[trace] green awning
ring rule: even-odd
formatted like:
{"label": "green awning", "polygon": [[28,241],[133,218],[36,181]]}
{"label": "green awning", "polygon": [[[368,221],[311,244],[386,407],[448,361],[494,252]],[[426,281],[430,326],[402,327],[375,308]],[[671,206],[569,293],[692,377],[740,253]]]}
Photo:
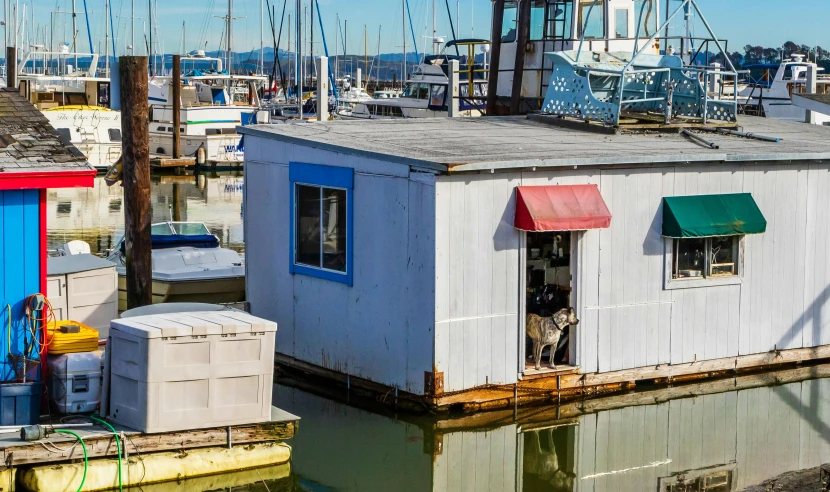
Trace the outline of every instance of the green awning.
{"label": "green awning", "polygon": [[750,193],[739,194],[707,195],[672,197],[665,197],[663,205],[663,220],[662,233],[663,237],[680,238],[725,236],[757,234],[765,233],[767,222]]}

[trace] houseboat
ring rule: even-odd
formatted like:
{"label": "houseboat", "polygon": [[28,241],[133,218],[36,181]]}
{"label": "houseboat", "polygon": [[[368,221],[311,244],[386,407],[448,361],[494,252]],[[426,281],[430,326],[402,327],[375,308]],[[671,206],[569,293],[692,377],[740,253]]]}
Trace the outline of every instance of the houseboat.
{"label": "houseboat", "polygon": [[[639,381],[670,380],[830,357],[830,332],[824,322],[830,278],[824,267],[824,252],[830,245],[830,202],[822,190],[830,185],[830,141],[827,127],[743,116],[735,122],[747,133],[780,138],[778,142],[748,139],[712,130],[702,136],[711,146],[677,133],[631,133],[612,135],[577,130],[517,116],[246,127],[246,193],[245,235],[247,275],[248,296],[253,314],[279,322],[278,363],[413,400],[440,410],[459,405],[471,410],[511,405],[516,393],[536,392],[537,398],[602,391]],[[524,323],[529,314],[547,315],[572,307],[578,320],[555,352],[552,367],[535,368]],[[475,135],[442,146],[448,135]]]}

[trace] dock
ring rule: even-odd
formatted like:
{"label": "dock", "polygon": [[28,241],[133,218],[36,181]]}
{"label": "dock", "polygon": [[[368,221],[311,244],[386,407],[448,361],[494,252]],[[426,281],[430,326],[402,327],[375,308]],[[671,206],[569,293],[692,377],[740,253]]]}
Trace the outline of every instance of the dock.
{"label": "dock", "polygon": [[186,168],[196,166],[196,157],[190,157],[174,158],[167,156],[155,155],[151,155],[150,160],[151,167],[154,169],[181,168]]}
{"label": "dock", "polygon": [[[285,465],[290,462],[291,450],[283,442],[294,437],[299,428],[299,417],[272,406],[271,421],[265,423],[154,434],[143,433],[118,425],[112,425],[122,439],[123,450],[122,459],[128,462],[122,466],[125,471],[138,465],[139,470],[130,486],[176,480],[181,477],[200,477],[265,466]],[[74,466],[83,467],[84,452],[73,436],[65,434],[50,434],[44,439],[32,442],[20,440],[20,431],[0,433],[0,451],[4,465],[0,470],[0,474],[11,480],[16,475],[18,479],[31,484],[37,474],[49,476],[57,470]],[[87,427],[69,427],[84,440],[90,468],[112,466],[113,474],[99,471],[93,475],[114,479],[117,472],[117,447],[113,434],[103,427],[96,425]],[[171,462],[170,455],[179,458],[192,455],[213,463],[210,469],[198,471],[180,459]],[[92,422],[89,418],[79,415],[53,421],[57,428]],[[163,471],[146,475],[140,470],[146,463],[157,463]],[[68,484],[52,483],[52,477],[47,487],[29,488],[33,490],[61,490]],[[88,476],[85,490],[107,490],[90,483]],[[238,450],[233,456],[221,456],[223,450]],[[237,456],[244,451],[258,455],[247,458]],[[280,447],[257,452],[257,449],[275,445]],[[228,462],[227,469],[222,467],[223,460]],[[251,466],[245,466],[246,459],[250,460]],[[43,422],[44,427],[49,428],[49,422]]]}

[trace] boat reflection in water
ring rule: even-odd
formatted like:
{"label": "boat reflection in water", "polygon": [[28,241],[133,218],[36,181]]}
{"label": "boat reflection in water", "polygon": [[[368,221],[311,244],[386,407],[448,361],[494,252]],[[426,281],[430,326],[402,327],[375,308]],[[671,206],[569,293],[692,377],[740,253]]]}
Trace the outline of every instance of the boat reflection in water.
{"label": "boat reflection in water", "polygon": [[[151,176],[151,203],[154,223],[172,220],[202,222],[219,238],[221,247],[244,253],[243,227],[241,213],[243,190],[243,179],[241,173],[225,174],[219,173],[182,176]],[[90,244],[92,253],[99,254],[116,247],[124,232],[123,188],[118,184],[108,188],[102,177],[97,177],[93,189],[84,188],[48,190],[47,218],[49,250],[55,250],[71,240],[81,240]]]}
{"label": "boat reflection in water", "polygon": [[[274,400],[287,410],[303,416],[303,425],[293,443],[293,467],[299,483],[315,483],[320,490],[479,491],[655,491],[664,492],[697,491],[720,492],[739,491],[790,471],[808,469],[830,462],[830,379],[801,380],[830,373],[830,366],[819,366],[711,382],[562,405],[520,409],[515,420],[512,410],[438,421],[381,416],[297,390],[278,386]],[[777,378],[795,382],[776,386],[762,386]]]}

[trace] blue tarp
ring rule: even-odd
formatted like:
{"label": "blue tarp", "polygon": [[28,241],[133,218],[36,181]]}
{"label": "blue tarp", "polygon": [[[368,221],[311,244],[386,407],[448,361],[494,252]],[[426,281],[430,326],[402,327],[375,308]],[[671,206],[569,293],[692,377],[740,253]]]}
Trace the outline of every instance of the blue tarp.
{"label": "blue tarp", "polygon": [[[182,247],[209,248],[215,248],[219,247],[219,240],[213,235],[151,235],[152,249],[166,249]],[[122,253],[125,253],[125,243],[123,240],[120,247]]]}

